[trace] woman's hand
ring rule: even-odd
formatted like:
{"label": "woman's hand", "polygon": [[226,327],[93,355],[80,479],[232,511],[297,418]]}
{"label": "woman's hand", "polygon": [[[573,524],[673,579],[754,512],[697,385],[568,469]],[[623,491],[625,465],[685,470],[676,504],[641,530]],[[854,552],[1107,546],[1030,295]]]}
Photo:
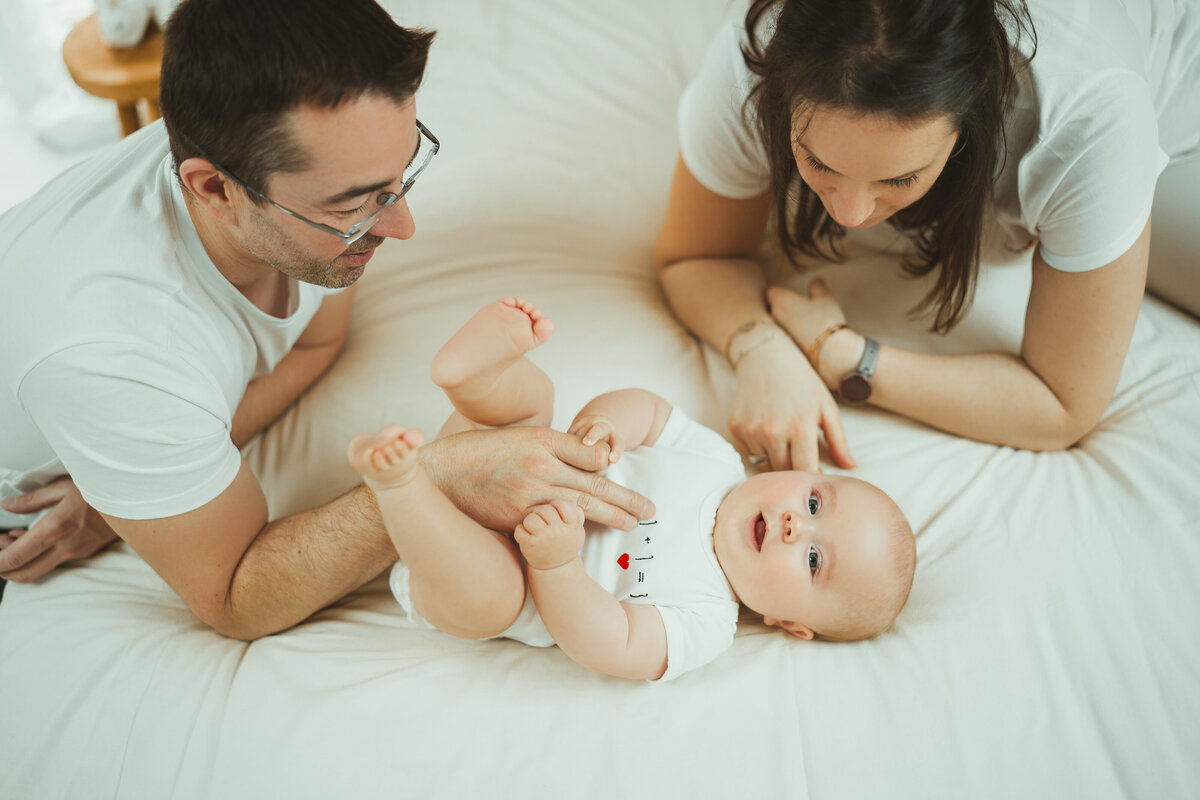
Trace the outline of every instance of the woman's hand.
{"label": "woman's hand", "polygon": [[737,363],[738,386],[728,424],[736,445],[749,456],[765,455],[772,470],[789,470],[820,471],[819,460],[818,432],[823,432],[834,462],[845,469],[854,466],[842,426],[836,402],[794,342],[781,337],[767,342],[746,353]]}
{"label": "woman's hand", "polygon": [[[846,321],[844,313],[836,298],[830,291],[823,278],[817,277],[809,282],[807,296],[784,287],[774,286],[768,288],[766,294],[770,312],[778,324],[785,329],[805,354],[823,332]],[[813,365],[825,385],[832,387],[844,373],[854,368],[857,359],[851,364],[845,364],[834,355],[844,355],[843,351],[853,350],[853,346],[841,347],[851,338],[849,333],[838,332],[824,342]]]}

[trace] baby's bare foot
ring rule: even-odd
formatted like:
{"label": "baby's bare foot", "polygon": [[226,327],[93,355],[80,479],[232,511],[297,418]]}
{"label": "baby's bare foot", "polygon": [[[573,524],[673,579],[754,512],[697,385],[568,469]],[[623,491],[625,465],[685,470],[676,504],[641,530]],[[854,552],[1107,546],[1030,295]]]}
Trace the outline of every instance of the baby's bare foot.
{"label": "baby's bare foot", "polygon": [[501,373],[526,353],[546,341],[554,330],[553,322],[532,304],[520,298],[506,298],[486,306],[453,335],[435,356],[431,368],[431,378],[439,387],[473,393],[487,390]]}
{"label": "baby's bare foot", "polygon": [[406,485],[418,471],[417,449],[424,440],[423,434],[417,429],[406,429],[398,425],[389,425],[376,434],[360,434],[353,439],[348,448],[348,458],[352,467],[361,474],[366,484],[377,491]]}

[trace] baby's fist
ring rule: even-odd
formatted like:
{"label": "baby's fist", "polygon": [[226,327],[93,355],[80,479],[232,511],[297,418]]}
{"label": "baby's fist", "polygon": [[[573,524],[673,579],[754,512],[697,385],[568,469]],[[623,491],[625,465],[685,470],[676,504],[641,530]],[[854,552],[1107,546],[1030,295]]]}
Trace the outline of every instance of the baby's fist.
{"label": "baby's fist", "polygon": [[584,541],[584,514],[577,504],[567,501],[559,500],[549,504],[534,506],[521,524],[515,528],[514,537],[529,567],[539,570],[555,569],[568,563],[577,557]]}
{"label": "baby's fist", "polygon": [[611,419],[597,414],[589,414],[585,416],[577,417],[573,422],[568,432],[579,437],[584,445],[593,446],[602,441],[609,446],[609,464],[616,463],[622,455],[626,445],[617,432],[615,424]]}

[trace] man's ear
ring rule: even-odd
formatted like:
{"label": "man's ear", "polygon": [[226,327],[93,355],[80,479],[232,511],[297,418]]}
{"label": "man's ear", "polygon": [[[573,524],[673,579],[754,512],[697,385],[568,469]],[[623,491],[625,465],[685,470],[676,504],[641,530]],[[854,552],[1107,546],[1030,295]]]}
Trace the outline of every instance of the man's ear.
{"label": "man's ear", "polygon": [[768,621],[764,620],[767,624],[776,626],[796,637],[807,640],[813,640],[815,633],[813,630],[805,625],[788,620],[772,620]]}
{"label": "man's ear", "polygon": [[207,159],[195,157],[187,159],[180,164],[178,172],[181,183],[196,201],[210,214],[217,219],[228,224],[237,224],[237,216],[233,207],[231,195],[233,183]]}

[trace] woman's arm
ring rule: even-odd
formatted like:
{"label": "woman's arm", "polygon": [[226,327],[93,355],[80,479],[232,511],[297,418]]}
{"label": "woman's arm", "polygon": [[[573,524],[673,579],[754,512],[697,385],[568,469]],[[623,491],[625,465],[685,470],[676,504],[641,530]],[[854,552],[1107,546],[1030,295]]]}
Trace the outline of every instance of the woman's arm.
{"label": "woman's arm", "polygon": [[[1053,269],[1036,251],[1033,258],[1033,279],[1020,354],[984,353],[937,357],[882,345],[869,402],[957,435],[1030,450],[1058,450],[1070,447],[1094,428],[1111,400],[1129,345],[1144,291],[1150,231],[1149,222],[1134,245],[1117,260],[1093,271],[1071,273]],[[771,290],[772,307],[803,347],[812,331],[833,318],[817,292],[809,300],[785,291]],[[823,380],[831,387],[857,365],[863,349],[863,336],[848,329],[829,337],[818,359]],[[800,324],[799,308],[808,315],[805,324]]]}
{"label": "woman's arm", "polygon": [[762,269],[754,259],[764,232],[771,203],[770,193],[746,200],[729,199],[711,192],[693,176],[681,158],[677,161],[666,218],[654,253],[667,301],[686,327],[704,341],[736,362],[738,389],[729,423],[735,441],[744,453],[768,455],[772,469],[818,469],[818,430],[823,430],[835,462],[853,467],[835,402],[796,345],[771,320],[764,297],[766,286]]}

